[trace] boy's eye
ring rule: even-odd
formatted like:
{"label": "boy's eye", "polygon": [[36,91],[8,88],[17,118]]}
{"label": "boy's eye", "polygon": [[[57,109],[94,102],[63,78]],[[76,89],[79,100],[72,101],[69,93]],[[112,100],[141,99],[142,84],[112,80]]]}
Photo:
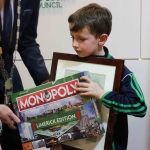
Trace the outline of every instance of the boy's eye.
{"label": "boy's eye", "polygon": [[84,41],[86,39],[80,38],[81,41]]}

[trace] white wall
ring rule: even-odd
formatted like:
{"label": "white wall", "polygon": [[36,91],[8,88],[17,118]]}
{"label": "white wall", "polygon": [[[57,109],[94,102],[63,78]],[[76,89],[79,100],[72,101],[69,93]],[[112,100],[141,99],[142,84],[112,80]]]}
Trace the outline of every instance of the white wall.
{"label": "white wall", "polygon": [[147,105],[148,105],[148,109],[147,114],[144,118],[138,118],[131,116],[129,116],[129,140],[128,150],[150,150],[150,145],[149,141],[150,137],[149,127],[150,119],[150,109],[149,111],[150,104],[149,100],[150,96],[150,84],[149,86],[150,80],[149,76],[150,72],[150,60],[140,60],[142,61],[136,60],[127,60],[126,63],[127,67],[134,72],[135,76],[139,83],[143,91]]}
{"label": "white wall", "polygon": [[[40,11],[38,31],[38,36],[37,40],[41,47],[41,51],[45,59],[46,65],[50,72],[52,54],[54,51],[68,53],[74,53],[74,52],[71,46],[71,40],[68,28],[67,18],[69,14],[70,14],[79,8],[91,2],[95,2],[110,9],[113,15],[113,25],[112,32],[106,46],[108,46],[112,55],[116,58],[122,58],[126,60],[125,63],[129,69],[133,71],[144,93],[145,98],[148,106],[148,111],[146,117],[142,118],[137,118],[129,115],[129,139],[128,150],[150,150],[150,145],[149,141],[150,137],[149,125],[150,121],[150,113],[149,111],[150,103],[149,99],[150,95],[149,93],[150,89],[150,80],[149,76],[150,72],[150,13],[150,0],[83,0],[85,1],[77,0],[49,0],[49,2],[59,2],[62,8],[41,8]],[[19,56],[17,56],[16,66],[18,66],[25,89],[35,86],[32,80],[22,62]],[[44,2],[44,0],[41,1]]]}

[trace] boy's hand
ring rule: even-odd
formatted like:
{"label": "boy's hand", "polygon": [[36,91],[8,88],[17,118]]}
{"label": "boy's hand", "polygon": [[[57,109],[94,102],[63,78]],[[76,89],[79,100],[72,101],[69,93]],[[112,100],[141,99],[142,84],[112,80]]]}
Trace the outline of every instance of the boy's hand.
{"label": "boy's hand", "polygon": [[62,144],[58,144],[53,146],[49,149],[52,150],[63,150],[62,146],[60,145]]}
{"label": "boy's hand", "polygon": [[101,88],[100,88],[98,84],[93,82],[91,79],[86,76],[83,76],[79,79],[84,80],[85,80],[85,82],[81,82],[76,84],[75,90],[80,92],[79,95],[82,96],[88,96],[99,100],[106,92]]}

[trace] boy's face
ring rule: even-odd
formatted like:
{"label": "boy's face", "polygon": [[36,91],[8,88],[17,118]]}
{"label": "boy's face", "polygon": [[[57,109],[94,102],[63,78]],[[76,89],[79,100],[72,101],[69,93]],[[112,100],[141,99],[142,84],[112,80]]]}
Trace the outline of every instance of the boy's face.
{"label": "boy's face", "polygon": [[[72,45],[74,49],[79,57],[84,57],[94,54],[98,54],[102,48],[103,47],[99,45],[99,38],[96,39],[94,35],[91,34],[88,28],[89,27],[84,27],[83,29],[76,32],[74,32],[70,31],[70,33],[72,37]],[[70,30],[72,28],[73,24],[70,23],[69,26]]]}

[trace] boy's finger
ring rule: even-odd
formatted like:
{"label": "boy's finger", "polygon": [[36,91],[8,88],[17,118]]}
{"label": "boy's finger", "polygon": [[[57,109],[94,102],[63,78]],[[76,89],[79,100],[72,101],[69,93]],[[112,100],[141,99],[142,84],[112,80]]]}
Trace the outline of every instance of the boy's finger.
{"label": "boy's finger", "polygon": [[78,88],[82,87],[80,88],[84,87],[82,88],[88,88],[89,86],[89,84],[87,83],[79,82],[81,83],[77,83],[76,86]]}
{"label": "boy's finger", "polygon": [[89,83],[91,82],[91,79],[86,76],[82,76],[81,78],[80,76],[80,80],[84,80]]}
{"label": "boy's finger", "polygon": [[88,96],[90,95],[86,92],[82,92],[78,94],[81,96]]}
{"label": "boy's finger", "polygon": [[86,92],[87,90],[87,88],[81,88],[79,87],[74,89],[78,92]]}

